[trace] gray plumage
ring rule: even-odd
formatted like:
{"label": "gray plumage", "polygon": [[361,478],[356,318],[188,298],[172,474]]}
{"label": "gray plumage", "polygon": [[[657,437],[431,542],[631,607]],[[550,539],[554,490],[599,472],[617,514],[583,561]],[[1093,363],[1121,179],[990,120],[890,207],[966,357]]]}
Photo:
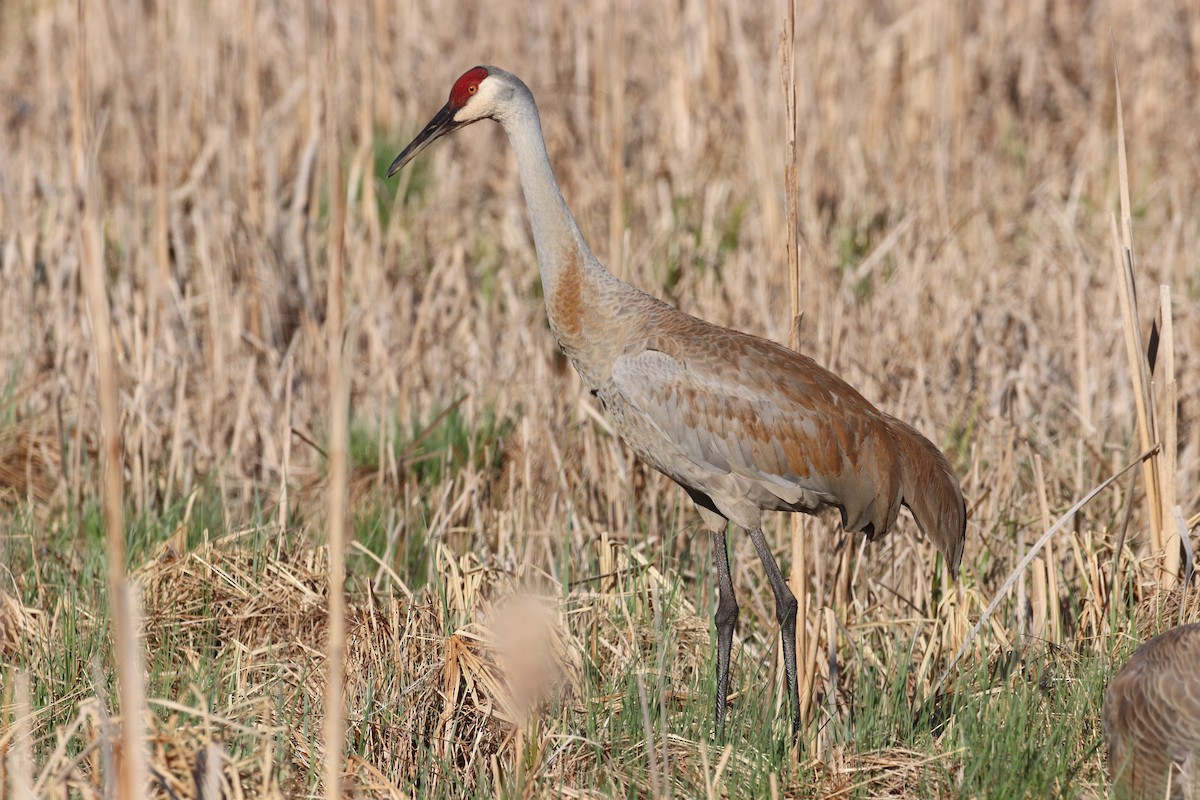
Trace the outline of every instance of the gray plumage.
{"label": "gray plumage", "polygon": [[839,508],[845,528],[881,537],[892,527],[902,505],[909,507],[920,528],[943,553],[950,573],[956,576],[965,538],[966,510],[959,485],[941,451],[909,425],[877,410],[849,385],[808,358],[762,338],[719,327],[686,314],[615,278],[592,254],[563,199],[549,162],[532,93],[516,76],[494,67],[475,67],[456,80],[447,104],[393,163],[388,174],[392,176],[433,140],[466,124],[489,117],[503,125],[517,157],[521,182],[529,211],[551,330],[587,387],[613,418],[616,431],[637,456],[687,489],[711,534],[719,590],[716,721],[720,729],[725,714],[731,641],[738,613],[728,562],[725,530],[729,521],[749,532],[772,587],[782,636],[794,730],[799,726],[795,641],[796,603],[761,532],[762,511],[816,511]]}
{"label": "gray plumage", "polygon": [[1167,796],[1169,780],[1171,800],[1200,800],[1200,623],[1173,628],[1143,644],[1130,658],[1109,684],[1104,696],[1103,725],[1108,747],[1109,767],[1116,797],[1125,800],[1161,800]]}

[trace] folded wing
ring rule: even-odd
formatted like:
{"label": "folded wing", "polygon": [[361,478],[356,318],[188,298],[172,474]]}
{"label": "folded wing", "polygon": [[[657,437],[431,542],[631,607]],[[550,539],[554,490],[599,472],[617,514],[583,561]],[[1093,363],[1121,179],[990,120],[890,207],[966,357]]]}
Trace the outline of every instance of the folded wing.
{"label": "folded wing", "polygon": [[698,329],[653,337],[614,361],[611,383],[631,414],[641,415],[641,427],[660,435],[655,464],[683,484],[712,498],[720,513],[736,522],[751,510],[737,504],[754,503],[756,511],[786,509],[812,512],[829,505],[841,508],[845,528],[881,536],[891,528],[902,504],[910,507],[919,525],[957,570],[965,535],[965,507],[957,481],[940,450],[908,425],[877,410],[849,385],[808,358],[766,340],[722,329],[710,336],[707,324],[687,317],[684,324],[698,323]]}

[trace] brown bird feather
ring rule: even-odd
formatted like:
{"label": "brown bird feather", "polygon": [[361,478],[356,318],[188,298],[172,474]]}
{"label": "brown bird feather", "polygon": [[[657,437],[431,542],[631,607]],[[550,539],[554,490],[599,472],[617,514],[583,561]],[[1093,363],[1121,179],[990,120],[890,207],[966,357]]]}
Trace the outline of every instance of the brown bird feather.
{"label": "brown bird feather", "polygon": [[1111,681],[1105,693],[1103,708],[1103,724],[1108,747],[1109,768],[1117,797],[1129,800],[1159,800],[1167,796],[1168,780],[1171,800],[1200,800],[1200,623],[1173,628],[1143,644]]}
{"label": "brown bird feather", "polygon": [[694,493],[706,495],[720,515],[747,529],[759,526],[762,510],[816,512],[829,506],[840,509],[845,529],[879,537],[891,530],[902,504],[910,508],[919,526],[944,555],[953,573],[957,572],[965,536],[966,508],[954,474],[941,451],[907,424],[879,411],[842,379],[801,354],[764,339],[712,325],[643,295],[647,307],[642,336],[631,337],[611,367],[611,379],[598,386],[598,397],[616,420],[623,439],[645,460]]}

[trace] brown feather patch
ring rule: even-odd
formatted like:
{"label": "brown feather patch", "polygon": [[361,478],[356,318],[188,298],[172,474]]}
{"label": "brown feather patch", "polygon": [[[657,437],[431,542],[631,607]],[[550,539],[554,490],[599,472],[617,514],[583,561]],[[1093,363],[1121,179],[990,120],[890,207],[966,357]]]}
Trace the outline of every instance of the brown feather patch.
{"label": "brown feather patch", "polygon": [[1103,723],[1109,750],[1109,767],[1117,797],[1158,799],[1166,796],[1169,782],[1171,799],[1200,796],[1200,777],[1197,773],[1200,757],[1200,623],[1173,628],[1143,644],[1113,679],[1106,690],[1103,709]]}
{"label": "brown feather patch", "polygon": [[555,326],[564,334],[577,337],[581,331],[584,311],[583,294],[583,267],[581,254],[575,249],[570,249],[564,256],[563,266],[555,282],[549,306],[550,317]]}

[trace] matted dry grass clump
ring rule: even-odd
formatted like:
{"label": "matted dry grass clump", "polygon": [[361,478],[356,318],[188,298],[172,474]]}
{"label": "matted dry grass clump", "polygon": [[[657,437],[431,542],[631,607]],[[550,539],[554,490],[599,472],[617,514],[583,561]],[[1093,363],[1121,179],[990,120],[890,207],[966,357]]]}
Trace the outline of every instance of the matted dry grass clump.
{"label": "matted dry grass clump", "polygon": [[1147,592],[1144,598],[1135,609],[1133,629],[1139,641],[1143,641],[1157,635],[1170,627],[1200,622],[1200,589],[1193,585],[1179,589]]}
{"label": "matted dry grass clump", "polygon": [[0,589],[0,658],[7,662],[16,662],[24,649],[31,642],[37,639],[40,627],[38,623],[39,614],[37,610],[28,608],[5,590]]}
{"label": "matted dry grass clump", "polygon": [[833,754],[822,772],[823,781],[819,795],[824,798],[837,798],[863,795],[884,800],[911,798],[918,792],[929,797],[948,797],[953,795],[953,787],[947,776],[955,754],[919,752],[901,748],[893,748],[879,752],[856,753],[848,758],[846,748],[840,748]]}
{"label": "matted dry grass clump", "polygon": [[62,467],[61,441],[54,433],[46,417],[32,416],[9,425],[0,425],[0,509],[11,509],[25,504],[34,509],[47,510],[54,491],[65,472]]}
{"label": "matted dry grass clump", "polygon": [[[372,781],[413,781],[436,791],[438,778],[419,774],[417,739],[432,740],[439,758],[461,771],[456,780],[469,786],[478,767],[489,771],[494,754],[510,754],[514,738],[552,703],[564,714],[581,713],[583,703],[606,702],[603,698],[581,698],[581,669],[586,656],[598,670],[622,670],[638,660],[648,632],[628,625],[614,607],[629,602],[611,589],[573,594],[567,601],[553,579],[522,567],[513,573],[482,567],[473,555],[454,555],[439,546],[437,594],[352,593],[347,619],[346,690],[352,712],[349,736],[379,760],[357,759],[356,780],[369,792]],[[154,725],[155,768],[185,784],[203,739],[196,732],[269,741],[290,723],[281,717],[303,709],[307,724],[320,725],[326,619],[325,550],[247,530],[181,554],[170,548],[135,574],[143,593],[147,653],[169,653],[180,680],[203,664],[222,664],[219,693],[231,707],[186,710],[172,703],[171,722]],[[297,778],[320,765],[321,752],[306,749],[304,739],[292,739],[270,771],[254,758],[232,764],[242,783],[262,786],[265,779],[298,790]],[[693,669],[703,662],[708,624],[693,617],[675,620],[679,648],[688,655],[672,668]],[[613,571],[639,575],[640,592],[664,580],[651,566],[634,571],[624,548],[606,545]],[[244,720],[252,706],[259,706],[260,728],[248,729],[230,720]],[[542,781],[551,775],[534,761],[529,779]],[[568,756],[552,766],[556,775],[572,760]],[[546,591],[531,594],[534,584]],[[254,536],[255,548],[244,546]]]}

